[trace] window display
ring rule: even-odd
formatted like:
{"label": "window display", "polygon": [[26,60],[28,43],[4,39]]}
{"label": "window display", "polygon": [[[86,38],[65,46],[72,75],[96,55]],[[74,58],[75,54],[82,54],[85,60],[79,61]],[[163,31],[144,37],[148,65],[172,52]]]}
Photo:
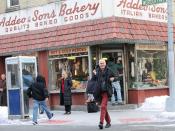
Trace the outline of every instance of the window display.
{"label": "window display", "polygon": [[138,50],[136,51],[137,55],[137,59],[136,70],[137,70],[136,75],[136,82],[133,82],[132,88],[133,87],[141,87],[139,88],[146,87],[144,88],[151,87],[159,87],[166,86],[167,82],[167,58],[166,51],[162,50]]}
{"label": "window display", "polygon": [[73,85],[72,88],[76,93],[76,90],[81,91],[81,90],[85,91],[87,81],[88,73],[89,75],[88,60],[88,48],[86,47],[78,47],[76,48],[66,48],[57,50],[53,50],[49,51],[49,86],[51,91],[58,90],[60,89],[61,85],[60,86],[61,82],[60,81],[62,72],[64,71],[68,72],[68,73],[72,78]]}
{"label": "window display", "polygon": [[77,57],[72,56],[70,57],[60,59],[56,59],[51,61],[51,80],[52,78],[51,86],[51,90],[60,90],[58,89],[62,86],[59,84],[61,84],[60,80],[62,72],[65,70],[65,71],[69,72],[69,74],[72,78],[72,80],[73,84],[72,89],[84,89],[86,88],[88,73],[88,58],[87,56]]}

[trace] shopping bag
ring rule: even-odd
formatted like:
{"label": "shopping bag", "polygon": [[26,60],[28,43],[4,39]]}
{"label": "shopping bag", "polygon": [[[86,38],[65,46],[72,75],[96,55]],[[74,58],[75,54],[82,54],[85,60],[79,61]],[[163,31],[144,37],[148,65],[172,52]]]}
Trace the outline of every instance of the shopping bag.
{"label": "shopping bag", "polygon": [[91,101],[93,102],[88,102],[87,105],[87,109],[88,113],[92,113],[100,111],[99,110],[99,108],[95,101]]}

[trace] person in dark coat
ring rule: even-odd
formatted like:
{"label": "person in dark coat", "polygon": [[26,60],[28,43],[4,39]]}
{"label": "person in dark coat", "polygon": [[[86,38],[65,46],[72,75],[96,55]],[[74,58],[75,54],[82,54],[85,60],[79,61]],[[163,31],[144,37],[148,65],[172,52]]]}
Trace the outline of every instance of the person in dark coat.
{"label": "person in dark coat", "polygon": [[0,94],[1,92],[0,97],[1,97],[0,100],[1,103],[0,106],[7,106],[7,91],[6,82],[6,78],[5,74],[1,74],[0,87]]}
{"label": "person in dark coat", "polygon": [[96,101],[98,101],[101,105],[100,122],[98,126],[99,126],[99,129],[103,129],[104,118],[106,120],[106,124],[105,128],[109,128],[111,125],[111,120],[109,114],[107,110],[108,99],[112,96],[112,90],[111,81],[115,80],[114,79],[114,75],[110,69],[106,66],[106,61],[104,59],[100,59],[99,62],[99,67],[93,71],[94,75],[93,75],[92,79],[97,81],[97,87],[96,85],[95,95]]}
{"label": "person in dark coat", "polygon": [[63,114],[71,114],[72,97],[71,90],[72,84],[72,80],[71,78],[66,71],[63,71],[62,74],[61,84],[60,93],[60,105],[64,105],[65,107],[65,113]]}
{"label": "person in dark coat", "polygon": [[47,109],[46,101],[48,101],[48,91],[46,89],[45,78],[43,76],[39,75],[38,75],[35,82],[33,83],[32,84],[27,90],[27,94],[28,96],[33,98],[33,125],[39,124],[37,122],[37,118],[39,106],[41,106],[42,109],[46,112],[48,119],[51,119],[53,116],[53,112],[52,114],[48,108]]}

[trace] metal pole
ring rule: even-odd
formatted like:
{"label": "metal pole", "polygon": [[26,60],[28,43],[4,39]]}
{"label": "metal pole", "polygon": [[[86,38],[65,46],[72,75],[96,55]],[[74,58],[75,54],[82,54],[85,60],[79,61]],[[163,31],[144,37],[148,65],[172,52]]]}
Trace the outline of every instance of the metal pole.
{"label": "metal pole", "polygon": [[170,95],[168,99],[167,97],[166,104],[166,111],[173,112],[175,111],[175,72],[174,67],[175,69],[174,58],[174,54],[173,37],[173,1],[171,0],[166,1],[168,2],[168,8],[168,79],[169,93]]}

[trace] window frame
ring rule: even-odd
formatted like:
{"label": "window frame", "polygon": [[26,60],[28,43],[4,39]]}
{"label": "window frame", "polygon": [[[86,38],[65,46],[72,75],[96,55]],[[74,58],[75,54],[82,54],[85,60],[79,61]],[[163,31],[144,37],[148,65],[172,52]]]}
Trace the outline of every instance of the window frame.
{"label": "window frame", "polygon": [[11,1],[13,0],[7,0],[7,8],[11,8],[14,7],[19,6],[19,1],[20,0],[16,0],[18,1],[18,4],[15,5],[11,5]]}

